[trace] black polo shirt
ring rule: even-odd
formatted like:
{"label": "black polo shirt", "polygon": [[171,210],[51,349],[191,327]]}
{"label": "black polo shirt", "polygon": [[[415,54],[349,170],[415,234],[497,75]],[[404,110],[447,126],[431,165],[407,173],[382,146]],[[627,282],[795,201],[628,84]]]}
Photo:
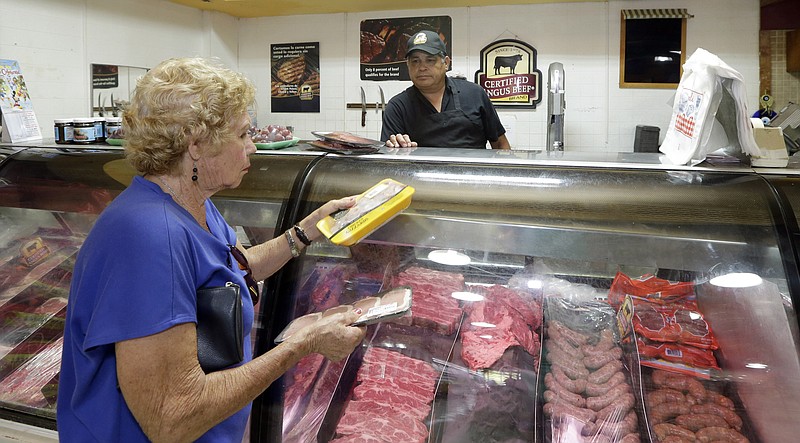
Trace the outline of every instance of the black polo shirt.
{"label": "black polo shirt", "polygon": [[[463,79],[447,77],[445,92],[442,103],[442,111],[449,111],[457,109],[452,95],[459,94],[459,102],[462,109],[469,119],[476,122],[480,121],[486,141],[495,141],[506,132],[495,109],[484,90],[478,85]],[[422,94],[414,85],[392,98],[387,104],[383,117],[381,140],[386,142],[392,134],[408,134],[412,141],[417,142],[419,146],[442,146],[441,142],[435,144],[417,137],[413,133],[413,122],[421,116],[433,115],[437,113],[436,109]],[[459,140],[447,138],[448,142],[444,147],[450,147],[459,148]],[[448,127],[441,127],[442,133],[447,133]]]}

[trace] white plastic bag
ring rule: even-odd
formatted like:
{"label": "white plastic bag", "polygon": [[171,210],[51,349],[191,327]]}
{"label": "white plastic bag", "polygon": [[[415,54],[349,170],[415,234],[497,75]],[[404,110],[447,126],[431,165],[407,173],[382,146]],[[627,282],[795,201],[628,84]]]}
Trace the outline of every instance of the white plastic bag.
{"label": "white plastic bag", "polygon": [[733,155],[742,153],[750,155],[760,155],[760,151],[754,140],[753,131],[746,107],[746,92],[743,78],[740,73],[729,66],[715,55],[699,47],[684,64],[684,70],[674,99],[672,117],[660,150],[674,164],[696,164],[702,162],[710,152],[722,149]]}

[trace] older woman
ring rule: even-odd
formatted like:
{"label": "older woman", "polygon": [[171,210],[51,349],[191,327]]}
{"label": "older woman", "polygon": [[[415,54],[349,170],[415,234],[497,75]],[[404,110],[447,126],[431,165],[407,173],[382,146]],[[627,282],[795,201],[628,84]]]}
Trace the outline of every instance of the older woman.
{"label": "older woman", "polygon": [[[242,442],[252,400],[304,356],[317,352],[335,361],[346,357],[363,338],[364,329],[349,326],[359,315],[355,312],[338,314],[302,330],[266,354],[253,358],[249,343],[254,311],[244,272],[236,263],[248,264],[255,280],[265,279],[292,258],[305,243],[320,236],[315,223],[328,214],[354,205],[353,197],[330,201],[298,223],[298,227],[272,240],[245,250],[210,199],[216,192],[238,186],[249,167],[249,155],[256,151],[248,133],[251,123],[246,109],[254,103],[254,86],[242,76],[206,59],[171,59],[160,64],[140,79],[124,116],[127,157],[140,174],[101,214],[79,253],[72,280],[59,387],[57,421],[61,442],[184,441]],[[226,281],[237,283],[243,288],[244,362],[212,373],[205,374],[198,361],[196,322],[196,290],[225,285]]]}

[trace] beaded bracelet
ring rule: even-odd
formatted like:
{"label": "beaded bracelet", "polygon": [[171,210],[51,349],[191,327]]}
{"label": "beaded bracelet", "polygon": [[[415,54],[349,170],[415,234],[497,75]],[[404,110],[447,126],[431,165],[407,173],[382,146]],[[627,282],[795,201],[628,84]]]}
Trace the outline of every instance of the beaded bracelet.
{"label": "beaded bracelet", "polygon": [[298,238],[301,242],[307,246],[310,246],[312,242],[308,237],[304,230],[298,225],[294,225],[293,228]]}

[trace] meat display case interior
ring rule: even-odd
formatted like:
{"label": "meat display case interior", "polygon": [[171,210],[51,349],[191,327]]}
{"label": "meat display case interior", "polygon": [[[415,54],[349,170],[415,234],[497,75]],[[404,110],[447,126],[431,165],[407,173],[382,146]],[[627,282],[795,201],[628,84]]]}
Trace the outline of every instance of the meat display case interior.
{"label": "meat display case interior", "polygon": [[[302,360],[253,404],[251,441],[363,441],[370,437],[364,423],[399,442],[563,441],[569,437],[651,442],[692,434],[699,440],[726,438],[757,443],[793,441],[800,431],[800,366],[795,282],[800,281],[792,243],[800,234],[789,204],[800,198],[778,198],[800,188],[794,180],[776,193],[772,183],[753,172],[525,164],[496,161],[489,151],[478,161],[383,155],[362,157],[269,153],[253,155],[251,169],[239,189],[222,192],[213,200],[247,245],[273,237],[330,199],[357,194],[387,176],[417,189],[410,208],[350,248],[317,241],[265,284],[256,332],[258,353],[269,350],[277,333],[294,318],[344,303],[350,303],[397,285],[411,285],[414,294],[410,315],[369,326],[366,341],[346,360],[335,364],[315,355]],[[75,152],[35,148],[13,153],[0,164],[0,225],[9,227],[0,231],[0,376],[2,417],[54,430],[53,405],[57,376],[52,371],[63,326],[63,301],[74,254],[102,208],[125,187],[132,174],[121,167],[122,152]],[[629,340],[624,342],[614,282],[619,273],[644,281],[650,275],[677,285],[689,283],[693,300],[679,309],[640,309]],[[734,288],[711,284],[712,270],[726,264],[743,266],[763,280],[755,286]],[[686,369],[674,349],[714,358],[715,367]],[[447,265],[437,261],[435,251],[467,259],[469,263]]]}
{"label": "meat display case interior", "polygon": [[[324,383],[326,404],[300,414],[317,420],[306,438],[319,441],[377,441],[388,434],[399,441],[450,442],[518,441],[568,442],[572,441],[657,442],[674,432],[689,432],[701,439],[722,437],[754,442],[779,440],[798,428],[781,417],[781,430],[765,430],[776,407],[765,404],[769,395],[754,393],[762,386],[785,386],[780,378],[764,377],[765,372],[738,372],[738,367],[756,359],[735,342],[756,343],[733,325],[742,320],[774,343],[766,360],[792,379],[800,379],[789,363],[798,357],[778,350],[797,348],[796,315],[786,296],[789,283],[782,260],[780,233],[772,224],[774,205],[764,199],[764,181],[746,174],[535,167],[404,162],[393,159],[369,159],[325,158],[311,172],[305,185],[300,214],[331,198],[354,193],[383,177],[392,177],[417,189],[411,207],[352,248],[325,247],[324,254],[311,249],[289,269],[283,292],[291,293],[277,325],[328,305],[355,300],[394,284],[410,284],[415,292],[410,316],[370,327],[365,344],[343,365],[305,382],[309,394]],[[617,306],[610,302],[609,292],[620,271],[634,277],[656,275],[670,282],[689,282],[703,323],[715,332],[720,348],[711,350],[719,368],[696,368],[690,376],[676,366],[652,366],[639,342],[621,343]],[[733,299],[730,293],[718,296],[707,286],[709,270],[720,262],[745,262],[765,279],[765,285]],[[434,370],[432,394],[429,380],[416,382],[422,393],[393,382],[395,361]],[[681,393],[689,413],[663,416],[665,388]],[[683,337],[703,335],[697,320],[685,309],[670,312],[684,330]],[[435,250],[466,257],[467,264],[445,265],[433,260]],[[283,405],[283,441],[300,420]],[[792,388],[779,397],[789,414],[800,409],[790,397],[799,390]],[[748,306],[749,314],[739,315],[725,300]],[[690,396],[689,386],[703,388],[704,401]],[[780,324],[778,337],[758,324]],[[528,309],[538,313],[538,321],[526,321]],[[742,214],[741,199],[752,202]],[[366,423],[373,424],[377,434],[371,434]],[[382,368],[377,382],[374,367]]]}

